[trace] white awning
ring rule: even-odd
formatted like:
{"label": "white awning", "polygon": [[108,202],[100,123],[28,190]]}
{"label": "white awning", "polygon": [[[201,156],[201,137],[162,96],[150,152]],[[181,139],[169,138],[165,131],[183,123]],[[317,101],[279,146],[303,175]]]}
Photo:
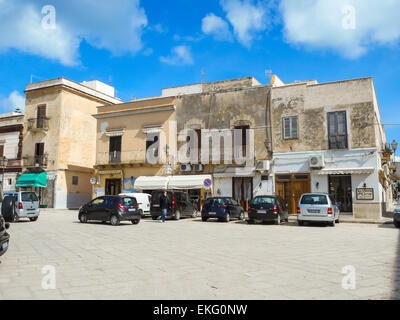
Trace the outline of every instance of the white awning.
{"label": "white awning", "polygon": [[193,189],[200,189],[204,188],[204,181],[209,178],[212,182],[212,175],[180,175],[178,176],[143,176],[136,179],[134,184],[134,188],[138,190],[146,190],[169,189],[176,189],[180,190]]}
{"label": "white awning", "polygon": [[255,167],[239,167],[237,168],[228,168],[226,169],[222,172],[214,173],[214,177],[216,178],[231,177],[254,177],[255,175]]}
{"label": "white awning", "polygon": [[168,186],[169,189],[178,189],[182,190],[189,189],[200,189],[204,188],[204,181],[209,178],[212,182],[212,176],[210,175],[179,175],[177,176],[171,176]]}
{"label": "white awning", "polygon": [[317,172],[318,175],[335,175],[354,174],[370,174],[374,172],[376,168],[371,167],[367,167],[365,168],[333,168],[323,169]]}
{"label": "white awning", "polygon": [[170,177],[164,176],[141,176],[136,179],[134,185],[134,189],[141,190],[152,190],[163,189],[167,189],[169,178]]}

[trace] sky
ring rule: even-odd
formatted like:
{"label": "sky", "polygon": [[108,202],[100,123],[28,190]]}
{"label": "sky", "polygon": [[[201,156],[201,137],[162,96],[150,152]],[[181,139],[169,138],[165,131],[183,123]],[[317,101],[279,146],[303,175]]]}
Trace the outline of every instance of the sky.
{"label": "sky", "polygon": [[77,82],[97,80],[112,84],[116,89],[116,96],[125,101],[137,98],[161,95],[161,88],[197,83],[202,81],[202,68],[207,82],[250,76],[254,77],[262,83],[267,83],[266,70],[270,70],[285,82],[315,79],[321,83],[370,76],[374,78],[378,101],[388,141],[400,140],[400,115],[398,103],[400,88],[400,0],[216,0],[212,1],[184,0],[68,0],[0,0],[0,112],[13,111],[17,106],[23,109],[25,84],[64,76]]}

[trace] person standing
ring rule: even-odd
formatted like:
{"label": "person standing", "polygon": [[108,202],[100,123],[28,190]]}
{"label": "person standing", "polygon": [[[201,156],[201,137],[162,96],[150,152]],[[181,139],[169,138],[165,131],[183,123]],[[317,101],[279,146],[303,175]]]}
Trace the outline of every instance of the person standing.
{"label": "person standing", "polygon": [[160,199],[160,205],[162,214],[161,217],[160,222],[163,223],[164,223],[166,218],[167,212],[167,204],[168,202],[167,193],[168,192],[164,191],[161,196]]}

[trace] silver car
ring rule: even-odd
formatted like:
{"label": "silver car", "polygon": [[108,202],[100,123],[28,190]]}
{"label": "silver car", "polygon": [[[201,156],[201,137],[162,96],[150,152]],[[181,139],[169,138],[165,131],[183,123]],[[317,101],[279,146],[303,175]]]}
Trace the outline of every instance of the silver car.
{"label": "silver car", "polygon": [[298,205],[297,212],[298,216],[298,223],[300,226],[304,225],[304,222],[327,222],[331,226],[335,226],[335,223],[339,223],[339,219],[340,211],[339,206],[328,194],[322,193],[311,193],[307,194],[303,194],[300,199]]}
{"label": "silver car", "polygon": [[18,192],[5,192],[3,196],[13,196],[15,200],[14,213],[13,221],[15,219],[17,222],[21,218],[28,218],[32,221],[36,221],[39,217],[40,211],[39,199],[35,192],[31,191],[22,191]]}

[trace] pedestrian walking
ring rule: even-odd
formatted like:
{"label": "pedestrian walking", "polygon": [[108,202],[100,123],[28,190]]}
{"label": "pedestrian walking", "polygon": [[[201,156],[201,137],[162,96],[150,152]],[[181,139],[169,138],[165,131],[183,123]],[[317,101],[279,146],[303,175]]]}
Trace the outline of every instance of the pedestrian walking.
{"label": "pedestrian walking", "polygon": [[168,192],[164,191],[161,196],[160,199],[160,205],[162,214],[161,217],[160,222],[163,223],[164,223],[166,218],[167,212],[167,206],[168,202],[167,193]]}

